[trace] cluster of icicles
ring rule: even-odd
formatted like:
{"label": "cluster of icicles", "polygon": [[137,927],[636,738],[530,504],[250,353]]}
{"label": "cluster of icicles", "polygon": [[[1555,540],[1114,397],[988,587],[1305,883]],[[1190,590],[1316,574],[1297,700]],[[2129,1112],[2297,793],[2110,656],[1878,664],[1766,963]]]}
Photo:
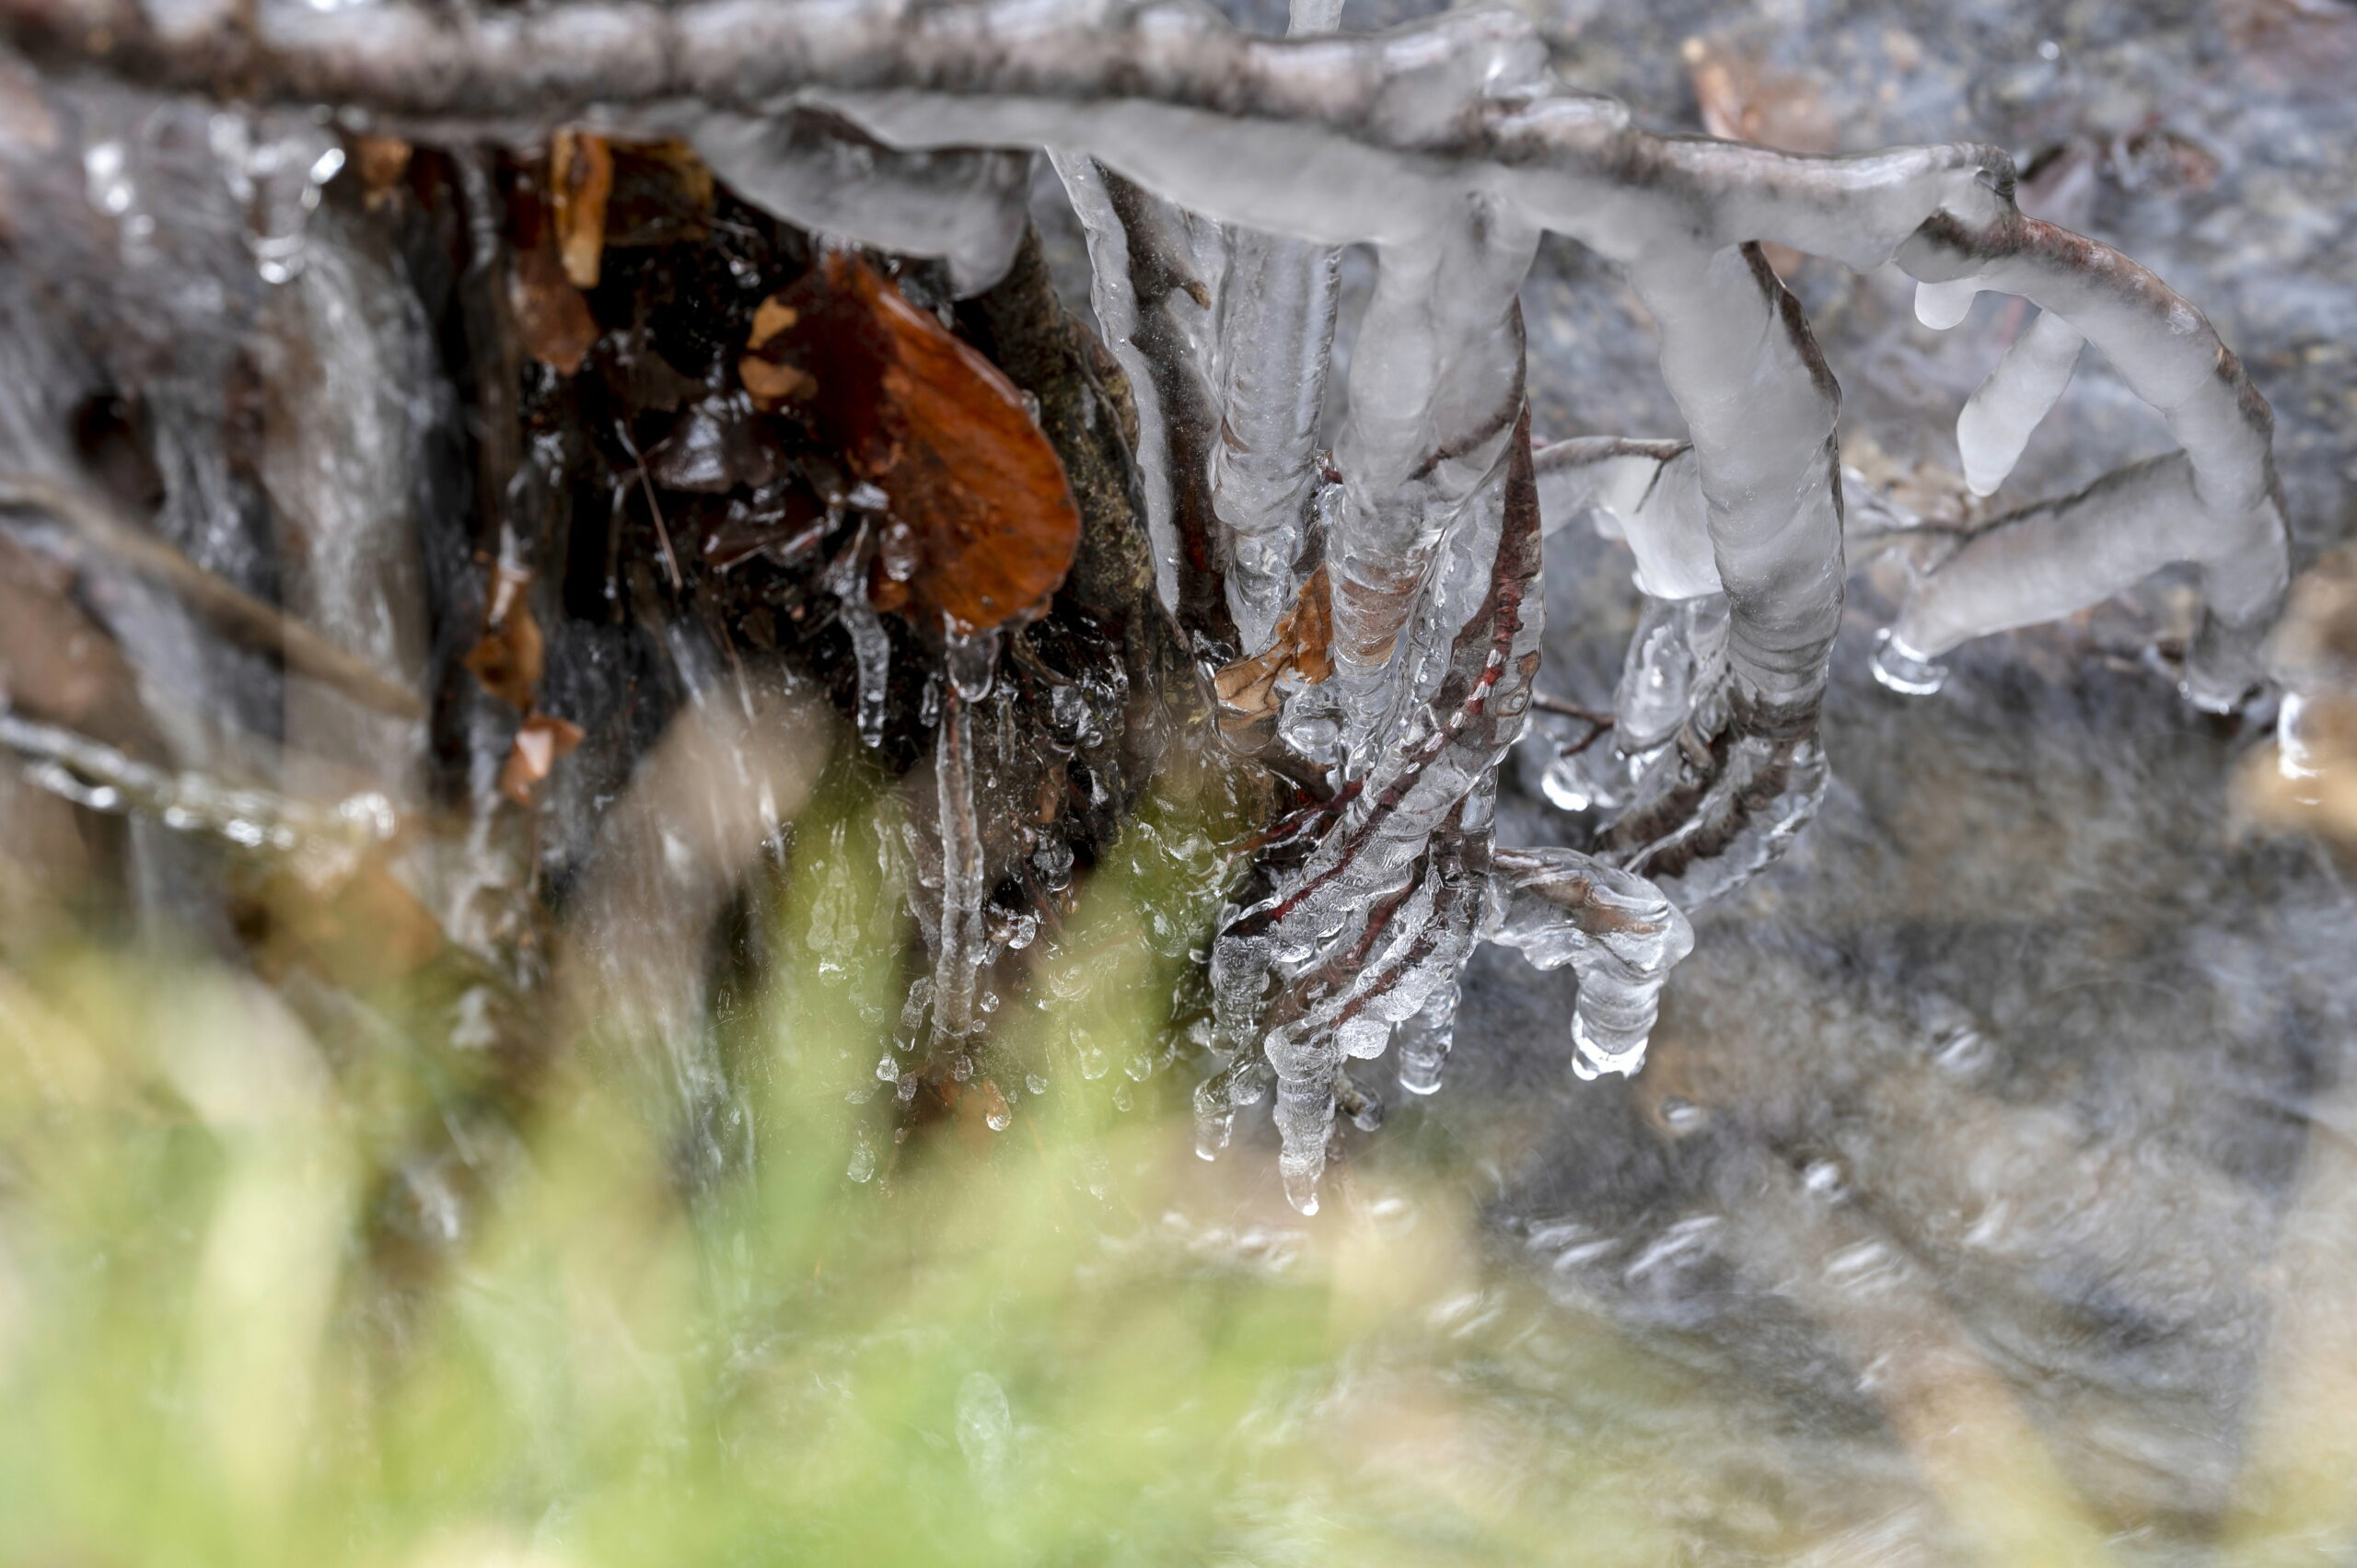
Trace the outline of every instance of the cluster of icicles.
{"label": "cluster of icicles", "polygon": [[[1291,38],[1243,37],[1199,8],[1017,0],[935,6],[717,0],[473,10],[437,4],[264,5],[250,21],[180,20],[177,38],[121,3],[0,0],[20,44],[102,57],[148,79],[331,104],[389,122],[685,134],[739,193],[814,231],[946,262],[961,293],[993,283],[1021,238],[1032,149],[1047,149],[1088,235],[1096,314],[1140,411],[1139,466],[1166,598],[1209,671],[1270,651],[1317,575],[1330,606],[1330,675],[1281,675],[1272,700],[1278,742],[1328,773],[1334,797],[1285,830],[1297,853],[1258,875],[1225,912],[1211,957],[1217,1024],[1235,1058],[1198,1096],[1206,1155],[1225,1142],[1235,1108],[1272,1091],[1288,1195],[1312,1210],[1336,1115],[1368,1113],[1345,1065],[1394,1049],[1404,1087],[1438,1086],[1464,963],[1483,939],[1578,975],[1571,1063],[1583,1077],[1638,1068],[1668,971],[1692,945],[1687,911],[1769,865],[1812,814],[1827,783],[1815,729],[1844,581],[1837,386],[1760,243],[1913,275],[1923,321],[1953,326],[1982,289],[2023,296],[2040,311],[1964,410],[1957,433],[1971,489],[1993,492],[2091,342],[2166,422],[2182,449],[1985,527],[1922,576],[1877,652],[1877,673],[1901,691],[1935,688],[1939,656],[1968,639],[2084,609],[2177,562],[2197,569],[2205,615],[2183,671],[2189,699],[2226,709],[2256,684],[2289,567],[2266,405],[2200,315],[2133,261],[2018,212],[2006,155],[1970,144],[1824,158],[1643,132],[1618,102],[1564,89],[1531,25],[1507,9],[1467,9],[1380,36],[1336,36],[1336,0],[1295,0]],[[1585,516],[1628,543],[1648,606],[1620,684],[1610,745],[1591,749],[1562,791],[1596,815],[1588,850],[1503,848],[1491,842],[1498,766],[1523,727],[1538,660],[1542,534]],[[1659,329],[1661,370],[1689,428],[1681,442],[1590,437],[1532,447],[1517,293],[1543,230],[1570,236],[1616,264]],[[1330,453],[1318,450],[1341,246],[1371,246],[1377,277],[1348,368],[1347,413]],[[946,845],[939,942],[966,947],[981,891],[970,855]],[[846,122],[870,141],[813,132]]]}

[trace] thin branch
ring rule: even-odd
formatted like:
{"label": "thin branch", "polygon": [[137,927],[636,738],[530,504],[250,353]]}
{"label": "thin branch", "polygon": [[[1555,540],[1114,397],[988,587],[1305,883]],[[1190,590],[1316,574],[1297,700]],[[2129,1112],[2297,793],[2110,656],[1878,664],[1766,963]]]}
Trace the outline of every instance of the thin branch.
{"label": "thin branch", "polygon": [[99,552],[166,586],[228,641],[280,659],[289,672],[319,681],[358,703],[404,719],[421,719],[426,711],[416,693],[381,674],[365,659],[334,644],[279,609],[251,596],[188,558],[168,541],[120,515],[111,505],[83,490],[33,474],[0,474],[0,509],[36,513],[54,520]]}

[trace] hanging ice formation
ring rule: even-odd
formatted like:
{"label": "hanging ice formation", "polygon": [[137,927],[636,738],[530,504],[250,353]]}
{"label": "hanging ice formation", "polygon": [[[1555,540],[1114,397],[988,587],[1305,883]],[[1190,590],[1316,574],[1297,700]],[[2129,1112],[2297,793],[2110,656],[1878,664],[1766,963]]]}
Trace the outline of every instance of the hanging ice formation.
{"label": "hanging ice formation", "polygon": [[[1380,1106],[1345,1070],[1398,1044],[1404,1087],[1437,1086],[1463,963],[1483,938],[1580,977],[1568,1056],[1583,1076],[1637,1069],[1666,976],[1693,940],[1683,912],[1763,869],[1810,818],[1827,783],[1816,727],[1844,584],[1836,382],[1761,244],[1913,274],[1926,323],[1956,325],[1984,289],[2026,297],[2040,313],[1964,410],[1957,436],[1973,491],[1994,491],[2090,343],[2165,420],[2183,449],[1996,521],[1922,576],[1877,650],[1877,674],[1901,691],[1934,689],[1940,656],[1968,639],[2088,607],[2175,562],[2198,568],[2205,609],[2182,685],[2194,703],[2229,708],[2263,677],[2260,645],[2285,593],[2289,554],[2265,403],[2200,313],[2131,261],[2017,210],[2008,157],[1971,143],[1818,157],[1641,131],[1620,103],[1562,87],[1531,24],[1507,9],[1469,8],[1380,36],[1243,37],[1194,7],[1028,0],[954,4],[712,0],[482,9],[402,1],[141,10],[134,0],[0,0],[7,35],[36,57],[93,60],[150,83],[333,105],[390,122],[536,134],[570,122],[691,138],[726,182],[784,217],[867,244],[946,259],[958,293],[982,289],[1008,264],[1025,223],[1023,153],[1048,148],[1089,237],[1096,311],[1139,411],[1136,458],[1163,592],[1204,674],[1245,670],[1218,687],[1325,795],[1243,880],[1210,956],[1217,1021],[1233,1061],[1198,1095],[1206,1155],[1224,1142],[1234,1108],[1273,1088],[1289,1194],[1311,1209],[1337,1111],[1371,1122]],[[1549,790],[1597,822],[1583,849],[1504,850],[1491,842],[1497,766],[1523,726],[1538,660],[1541,533],[1585,513],[1628,540],[1648,603],[1618,693],[1612,735]],[[1659,327],[1661,370],[1689,428],[1684,442],[1586,438],[1532,447],[1516,293],[1543,230],[1570,236],[1616,264]],[[988,677],[952,670],[937,767],[944,840],[934,991],[939,1030],[970,1026],[976,889],[964,711]],[[1329,458],[1317,451],[1340,246],[1372,246],[1377,280],[1349,368],[1348,414]],[[1295,32],[1326,35],[1338,19],[1330,0],[1296,0]]]}

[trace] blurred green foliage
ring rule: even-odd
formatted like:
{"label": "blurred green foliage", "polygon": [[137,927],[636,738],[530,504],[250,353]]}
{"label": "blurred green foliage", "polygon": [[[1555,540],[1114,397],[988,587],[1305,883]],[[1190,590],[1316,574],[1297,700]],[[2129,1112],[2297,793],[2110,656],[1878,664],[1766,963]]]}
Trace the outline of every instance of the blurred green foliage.
{"label": "blurred green foliage", "polygon": [[[1184,954],[1153,927],[1209,913],[1167,853],[1106,868],[1039,966],[993,1060],[1033,1063],[1043,1088],[948,1085],[910,1134],[876,1068],[906,978],[882,959],[823,974],[799,934],[831,889],[835,912],[885,911],[865,807],[819,803],[773,910],[780,963],[731,1043],[752,1153],[691,1192],[675,1175],[676,1106],[656,1088],[660,1044],[590,1030],[557,1045],[525,1109],[493,1118],[432,1024],[447,1000],[380,994],[371,1016],[403,1021],[389,1037],[326,1041],[271,989],[222,967],[81,945],[0,970],[0,1561],[51,1564],[942,1563],[1657,1561],[1615,1469],[1517,1429],[1512,1405],[1464,1388],[1474,1265],[1458,1216],[1427,1195],[1364,1201],[1299,1229],[1245,1152],[1213,1167],[1193,1159],[1182,1083],[1078,1068],[1084,1053],[1131,1062],[1156,1038]],[[437,1243],[402,1250],[384,1241],[396,1191]],[[1139,844],[1201,844],[1202,834],[1149,811]],[[463,1159],[420,1155],[420,1128],[444,1125]],[[901,932],[865,929],[859,951],[898,953]]]}

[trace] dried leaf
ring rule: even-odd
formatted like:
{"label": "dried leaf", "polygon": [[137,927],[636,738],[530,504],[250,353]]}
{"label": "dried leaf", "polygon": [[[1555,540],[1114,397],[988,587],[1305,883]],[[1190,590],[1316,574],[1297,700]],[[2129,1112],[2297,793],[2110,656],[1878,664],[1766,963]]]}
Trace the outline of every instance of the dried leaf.
{"label": "dried leaf", "polygon": [[544,230],[540,243],[517,251],[511,279],[511,297],[519,334],[527,353],[564,375],[575,372],[600,333],[584,294],[567,277],[552,236]]}
{"label": "dried leaf", "polygon": [[1081,521],[1060,460],[1012,383],[988,360],[905,298],[855,254],[831,250],[795,285],[765,304],[739,368],[750,392],[791,387],[792,409],[890,503],[875,597],[878,606],[983,629],[1038,616],[1062,581],[1078,543]]}
{"label": "dried leaf", "polygon": [[562,129],[553,134],[551,148],[551,180],[552,214],[566,277],[577,289],[593,289],[598,282],[606,238],[607,210],[614,175],[613,159],[605,138],[587,133]]}
{"label": "dried leaf", "polygon": [[409,142],[391,135],[364,134],[354,139],[353,160],[361,182],[367,206],[374,211],[389,202],[406,176],[413,153]]}
{"label": "dried leaf", "polygon": [[652,247],[700,240],[708,234],[715,191],[712,172],[688,144],[675,139],[651,143],[610,143],[612,178],[606,205],[604,242],[607,249]]}
{"label": "dried leaf", "polygon": [[438,922],[414,893],[392,874],[380,852],[361,862],[352,874],[326,889],[312,888],[294,872],[279,871],[266,877],[240,905],[238,921],[265,972],[282,972],[300,966],[346,988],[366,990],[398,981],[418,972],[443,952],[447,941]]}
{"label": "dried leaf", "polygon": [[527,570],[502,565],[494,569],[492,599],[483,633],[462,661],[489,692],[528,712],[544,668],[544,641],[528,604],[527,592],[532,575]]}
{"label": "dried leaf", "polygon": [[[1818,153],[1831,152],[1837,141],[1837,126],[1819,83],[1809,76],[1776,69],[1720,38],[1689,37],[1681,49],[1706,132],[1714,136],[1792,152]],[[1802,261],[1798,250],[1771,243],[1762,249],[1778,276],[1789,276]]]}
{"label": "dried leaf", "polygon": [[1302,684],[1322,683],[1332,673],[1330,602],[1328,569],[1322,564],[1303,584],[1293,605],[1274,627],[1270,646],[1259,655],[1225,666],[1214,676],[1214,687],[1223,708],[1222,725],[1231,730],[1273,713],[1277,706],[1276,681],[1288,675]]}
{"label": "dried leaf", "polygon": [[534,788],[550,775],[556,761],[577,748],[585,736],[581,728],[570,722],[547,714],[534,713],[519,726],[501,774],[501,792],[518,805],[532,805]]}

